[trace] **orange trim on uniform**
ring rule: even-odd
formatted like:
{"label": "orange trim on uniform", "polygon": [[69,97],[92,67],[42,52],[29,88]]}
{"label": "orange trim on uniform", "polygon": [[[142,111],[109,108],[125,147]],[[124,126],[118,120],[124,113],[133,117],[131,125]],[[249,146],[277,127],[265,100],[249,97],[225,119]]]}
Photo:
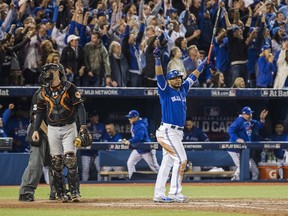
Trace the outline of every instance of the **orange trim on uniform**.
{"label": "orange trim on uniform", "polygon": [[65,94],[62,95],[61,101],[60,99],[60,104],[67,110],[72,111],[70,108],[65,105],[64,101],[66,97],[68,97],[67,91],[63,93]]}
{"label": "orange trim on uniform", "polygon": [[49,97],[45,96],[44,90],[44,88],[42,92],[43,94],[42,95],[44,100],[48,102],[50,104],[50,108],[48,113],[50,114],[53,110],[54,104],[50,99]]}

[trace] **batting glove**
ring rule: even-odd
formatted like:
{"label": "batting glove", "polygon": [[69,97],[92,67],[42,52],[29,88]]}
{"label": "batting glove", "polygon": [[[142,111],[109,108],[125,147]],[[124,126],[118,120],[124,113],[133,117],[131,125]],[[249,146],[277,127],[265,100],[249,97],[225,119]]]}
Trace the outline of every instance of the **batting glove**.
{"label": "batting glove", "polygon": [[123,139],[122,142],[123,144],[128,145],[130,144],[130,141],[125,139]]}
{"label": "batting glove", "polygon": [[207,56],[201,63],[200,65],[199,63],[199,67],[198,65],[197,69],[201,74],[202,71],[205,67],[207,63]]}

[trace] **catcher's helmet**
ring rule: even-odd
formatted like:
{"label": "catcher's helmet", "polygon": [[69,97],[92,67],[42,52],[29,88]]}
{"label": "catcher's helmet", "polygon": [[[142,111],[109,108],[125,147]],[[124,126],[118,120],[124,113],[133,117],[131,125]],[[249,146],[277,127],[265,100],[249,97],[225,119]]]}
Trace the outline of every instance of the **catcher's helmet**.
{"label": "catcher's helmet", "polygon": [[167,72],[166,77],[167,80],[173,79],[177,77],[181,77],[182,79],[183,75],[184,74],[182,74],[177,70],[169,70],[171,71]]}
{"label": "catcher's helmet", "polygon": [[41,72],[44,73],[50,70],[61,70],[60,66],[58,64],[50,63],[48,64],[46,64],[41,67]]}
{"label": "catcher's helmet", "polygon": [[[62,79],[62,77],[63,77],[65,73],[64,74],[64,69],[62,65],[60,64],[49,63],[44,65],[41,68],[41,72],[40,77],[42,82],[43,81],[45,83],[49,83],[49,81],[53,79],[53,75],[48,71],[53,70],[59,70],[60,79]],[[66,76],[65,79],[63,80],[66,80]]]}

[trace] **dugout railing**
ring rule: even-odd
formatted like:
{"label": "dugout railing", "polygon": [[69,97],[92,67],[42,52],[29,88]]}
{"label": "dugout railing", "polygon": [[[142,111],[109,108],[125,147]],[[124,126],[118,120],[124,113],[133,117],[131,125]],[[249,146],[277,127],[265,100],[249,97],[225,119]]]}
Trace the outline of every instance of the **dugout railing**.
{"label": "dugout railing", "polygon": [[[204,98],[218,99],[216,98],[245,99],[284,99],[288,97],[288,89],[282,89],[260,88],[244,88],[240,89],[230,88],[193,88],[188,93],[187,97],[201,98],[206,97]],[[103,87],[78,87],[79,91],[83,97],[145,97],[149,98],[154,97],[158,97],[157,88],[137,87],[138,88],[128,87],[115,87],[111,88]],[[0,86],[0,97],[21,97],[28,96],[32,97],[34,93],[40,86]]]}
{"label": "dugout railing", "polygon": [[[234,164],[229,154],[221,154],[221,151],[226,153],[230,150],[238,150],[240,153],[240,180],[244,181],[250,179],[249,163],[250,153],[250,149],[288,149],[288,142],[282,141],[263,141],[261,142],[247,142],[243,144],[227,142],[211,142],[207,143],[203,142],[184,142],[183,144],[187,153],[188,161],[192,161],[195,166],[233,166]],[[114,151],[126,151],[135,148],[131,145],[128,146],[121,143],[113,142],[114,143],[104,142],[98,142],[92,144],[92,149],[96,149],[100,151],[99,158],[101,166],[123,166],[123,158],[121,162],[117,162],[117,158],[110,157],[114,154],[118,154]],[[188,171],[185,176],[223,176],[227,177],[232,176],[233,172],[229,171],[222,173],[218,172],[210,173],[206,171],[202,171],[193,173],[193,171]],[[138,146],[137,148],[161,150],[161,146],[156,142],[152,142],[148,143],[137,143],[133,145]],[[103,171],[102,173],[102,177],[108,176],[110,180],[112,176],[123,175],[127,175],[127,172]],[[102,154],[106,159],[101,158],[101,151],[107,151],[106,154]],[[160,159],[158,151],[158,160]],[[146,174],[151,174],[150,171]],[[215,154],[216,151],[219,154]],[[84,151],[88,150],[83,149]],[[127,159],[127,153],[126,156]]]}
{"label": "dugout railing", "polygon": [[[194,160],[194,165],[200,165],[204,161],[215,160],[210,158],[213,154],[210,152],[223,152],[232,149],[239,149],[241,152],[241,166],[240,177],[242,181],[250,180],[249,165],[249,153],[250,149],[288,149],[288,143],[286,142],[264,141],[266,142],[255,142],[251,143],[239,144],[227,142],[216,142],[204,143],[200,142],[194,143],[184,143],[185,148],[188,156],[193,155],[195,159],[197,154],[201,155],[198,162]],[[0,185],[19,185],[21,182],[21,178],[24,171],[28,163],[29,159],[29,153],[22,153],[4,152],[0,152],[0,164],[3,164],[0,167],[1,176],[0,181]],[[107,152],[107,150],[119,152],[117,153],[121,154],[126,150],[130,150],[133,148],[120,143],[93,143],[91,147],[93,149],[97,149],[100,151]],[[159,155],[161,155],[161,148],[159,144],[154,142],[152,143],[145,143],[144,148],[150,148],[157,149]],[[224,156],[224,158],[217,159],[218,162],[222,160],[224,164],[231,164],[231,158],[226,154],[218,154]],[[110,158],[110,161],[116,161],[116,158]],[[90,151],[88,150],[81,149],[81,151]],[[189,158],[191,160],[193,161],[193,158]],[[205,174],[204,172],[199,174]],[[78,162],[81,163],[80,159]]]}

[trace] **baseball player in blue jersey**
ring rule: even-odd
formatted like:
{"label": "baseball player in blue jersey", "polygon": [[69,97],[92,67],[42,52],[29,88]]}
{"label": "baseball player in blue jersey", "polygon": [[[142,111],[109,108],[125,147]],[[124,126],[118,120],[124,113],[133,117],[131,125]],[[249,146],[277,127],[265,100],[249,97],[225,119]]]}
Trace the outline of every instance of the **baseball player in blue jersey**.
{"label": "baseball player in blue jersey", "polygon": [[126,117],[128,117],[129,121],[131,125],[131,130],[132,138],[128,140],[123,139],[123,143],[127,145],[132,144],[135,149],[132,151],[127,162],[128,173],[129,175],[129,180],[132,176],[133,172],[137,172],[135,167],[138,162],[143,158],[146,162],[152,171],[156,173],[158,172],[159,167],[158,163],[154,164],[153,156],[150,149],[140,149],[137,143],[142,142],[151,142],[150,138],[148,134],[147,123],[139,116],[139,112],[135,110],[131,110]]}
{"label": "baseball player in blue jersey", "polygon": [[[122,135],[116,131],[114,123],[110,122],[107,122],[105,126],[106,132],[103,137],[103,142],[121,142],[122,140]],[[124,171],[126,170],[126,166],[103,166],[102,165],[101,170],[106,171],[113,171],[111,170],[118,171]],[[123,179],[125,178],[124,174],[123,176],[119,176],[119,179]],[[108,177],[104,177],[104,181],[108,181]],[[110,152],[114,151],[118,151],[116,150],[105,150]]]}
{"label": "baseball player in blue jersey", "polygon": [[[228,129],[228,133],[230,137],[229,141],[232,142],[244,143],[248,141],[253,141],[253,134],[258,130],[262,128],[264,123],[265,123],[265,119],[269,112],[265,109],[261,112],[260,117],[260,121],[252,119],[252,113],[255,111],[252,111],[250,107],[246,106],[242,108],[241,113],[231,125]],[[237,168],[232,179],[230,180],[239,180],[240,168],[240,153],[236,150],[234,151],[228,151]],[[257,180],[259,176],[259,171],[255,162],[251,157],[249,161],[250,170],[252,174],[252,180]]]}
{"label": "baseball player in blue jersey", "polygon": [[[5,131],[5,127],[7,123],[9,118],[10,118],[12,110],[14,109],[14,104],[10,103],[8,107],[0,117],[0,137],[8,137],[7,133]],[[1,110],[1,106],[0,108]]]}
{"label": "baseball player in blue jersey", "polygon": [[[209,139],[207,135],[202,129],[195,126],[193,121],[192,118],[187,118],[185,123],[184,132],[183,130],[184,135],[183,138],[183,142],[209,142]],[[192,169],[192,171],[198,172],[196,171],[201,171],[201,166],[193,166]],[[193,177],[193,180],[201,180],[201,177],[197,176]]]}
{"label": "baseball player in blue jersey", "polygon": [[192,118],[187,118],[185,124],[184,130],[184,134],[183,141],[186,142],[198,142],[200,141],[207,142],[209,141],[209,137],[207,135],[202,129],[195,126],[193,122]]}
{"label": "baseball player in blue jersey", "polygon": [[[187,202],[189,197],[182,195],[182,181],[187,162],[187,156],[184,147],[182,143],[184,126],[186,118],[186,95],[199,76],[207,62],[207,58],[202,62],[195,71],[188,76],[186,80],[182,79],[183,75],[177,70],[170,70],[166,75],[166,80],[164,76],[160,58],[161,53],[157,47],[154,51],[155,63],[155,68],[162,114],[161,125],[156,132],[156,136],[157,140],[163,149],[163,156],[161,165],[157,177],[154,194],[153,202]],[[171,168],[172,168],[172,171],[170,190],[167,197],[165,194],[165,187]]]}
{"label": "baseball player in blue jersey", "polygon": [[[283,122],[277,122],[275,125],[274,129],[275,131],[273,135],[269,138],[273,141],[288,141],[288,135],[285,130],[285,127]],[[279,162],[282,166],[284,162],[286,164],[288,159],[287,156],[288,153],[286,149],[274,149],[274,153],[276,157],[277,161],[278,164]],[[279,177],[281,179],[283,179],[283,169],[281,168],[278,169]]]}

